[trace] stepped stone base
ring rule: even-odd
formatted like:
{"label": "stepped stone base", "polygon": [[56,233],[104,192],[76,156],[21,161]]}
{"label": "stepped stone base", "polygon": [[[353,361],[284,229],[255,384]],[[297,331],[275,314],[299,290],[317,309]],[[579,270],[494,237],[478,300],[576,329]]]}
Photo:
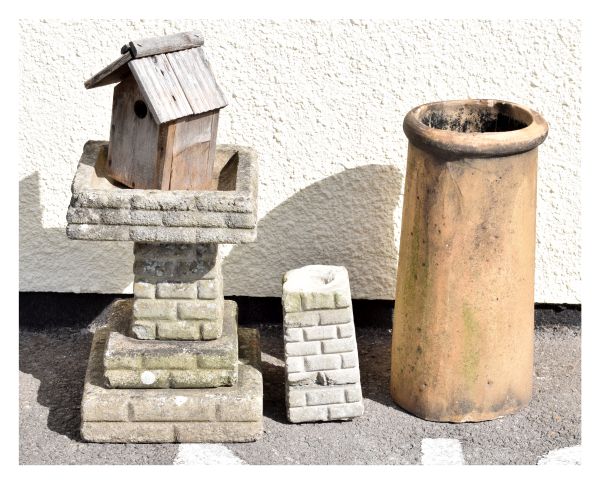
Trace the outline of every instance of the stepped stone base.
{"label": "stepped stone base", "polygon": [[104,374],[112,388],[205,388],[223,386],[231,386],[237,379],[238,354],[237,305],[232,301],[224,301],[223,334],[221,338],[209,341],[183,341],[141,340],[126,336],[131,318],[131,300],[122,303],[121,310],[116,312],[108,326],[110,331],[104,353]]}
{"label": "stepped stone base", "polygon": [[[257,440],[263,433],[262,406],[262,376],[260,370],[260,349],[259,336],[256,330],[241,328],[238,332],[239,349],[238,382],[230,387],[195,389],[107,389],[103,373],[103,358],[111,325],[97,330],[93,340],[83,394],[81,435],[85,440],[93,442],[130,443],[205,442],[245,442]],[[110,312],[115,317],[129,307],[123,300],[114,302]]]}

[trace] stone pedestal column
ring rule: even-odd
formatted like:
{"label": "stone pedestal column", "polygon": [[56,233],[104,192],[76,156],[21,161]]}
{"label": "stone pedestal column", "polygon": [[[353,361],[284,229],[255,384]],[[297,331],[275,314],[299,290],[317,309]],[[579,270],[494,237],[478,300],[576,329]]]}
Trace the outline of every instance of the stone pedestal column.
{"label": "stone pedestal column", "polygon": [[135,260],[134,267],[134,295],[133,318],[131,332],[140,339],[193,340],[211,340],[221,337],[223,328],[223,284],[220,260],[218,254],[218,244],[158,244],[134,243]]}

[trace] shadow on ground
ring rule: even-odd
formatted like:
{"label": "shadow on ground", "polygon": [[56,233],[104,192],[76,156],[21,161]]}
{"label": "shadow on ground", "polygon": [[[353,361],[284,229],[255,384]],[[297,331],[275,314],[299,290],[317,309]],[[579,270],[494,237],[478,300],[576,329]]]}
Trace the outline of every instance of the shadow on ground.
{"label": "shadow on ground", "polygon": [[91,333],[85,333],[81,330],[67,330],[63,329],[58,332],[52,330],[43,332],[27,332],[26,346],[22,335],[20,340],[19,363],[20,371],[31,375],[40,382],[37,392],[37,402],[48,409],[47,425],[48,429],[74,440],[81,440],[79,432],[80,424],[80,405],[82,396],[84,380],[92,337]]}

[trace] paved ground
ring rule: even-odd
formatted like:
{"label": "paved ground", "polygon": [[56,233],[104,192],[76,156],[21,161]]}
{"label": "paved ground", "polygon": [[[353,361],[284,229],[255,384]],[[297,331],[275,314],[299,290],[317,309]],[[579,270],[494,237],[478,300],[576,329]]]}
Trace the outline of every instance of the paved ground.
{"label": "paved ground", "polygon": [[[90,325],[39,329],[39,320],[33,324],[21,320],[20,345],[20,463],[25,464],[165,464],[197,462],[215,462],[261,464],[413,464],[441,461],[470,464],[536,464],[551,451],[580,445],[580,311],[570,309],[558,312],[552,309],[538,309],[536,313],[536,325],[534,397],[530,406],[519,414],[494,421],[472,424],[442,424],[423,421],[402,411],[391,400],[388,394],[390,330],[380,325],[357,328],[357,335],[366,415],[351,422],[292,425],[285,421],[284,375],[281,328],[274,324],[253,325],[261,331],[263,353],[265,434],[259,442],[244,444],[213,445],[93,444],[81,442],[78,434],[81,391],[93,328],[102,322],[102,314]],[[577,454],[577,448],[553,453],[544,460],[551,460],[554,455]]]}

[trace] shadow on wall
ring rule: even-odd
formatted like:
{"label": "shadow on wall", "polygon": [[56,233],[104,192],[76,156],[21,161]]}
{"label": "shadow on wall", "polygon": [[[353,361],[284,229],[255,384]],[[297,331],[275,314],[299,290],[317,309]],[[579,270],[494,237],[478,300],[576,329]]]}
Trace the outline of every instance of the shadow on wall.
{"label": "shadow on wall", "polygon": [[394,299],[398,252],[394,239],[394,214],[402,189],[402,175],[397,167],[389,165],[363,165],[328,177],[301,190],[272,210],[258,222],[256,243],[236,245],[224,261],[223,271],[226,294],[235,295],[264,296],[280,295],[282,276],[288,270],[310,264],[343,265],[348,269],[351,283],[352,297],[358,299]]}
{"label": "shadow on wall", "polygon": [[[121,264],[125,261],[133,265],[132,245],[128,242],[106,242],[76,241],[68,239],[64,227],[46,228],[42,226],[42,209],[40,197],[40,182],[38,172],[19,181],[19,267],[20,289],[26,291],[46,291],[59,289],[63,292],[103,292],[120,293],[131,284],[133,277],[130,269],[124,270]],[[50,284],[44,281],[45,276],[51,278]],[[66,219],[67,205],[63,211]]]}
{"label": "shadow on wall", "polygon": [[[363,165],[325,178],[299,191],[267,214],[258,222],[258,236],[255,243],[234,246],[223,263],[225,294],[261,297],[281,295],[281,277],[288,270],[310,264],[342,265],[347,267],[350,276],[353,299],[393,299],[398,252],[394,242],[394,214],[402,188],[402,175],[397,167],[389,165]],[[68,240],[63,227],[43,228],[39,175],[35,173],[19,181],[20,212],[19,253],[20,288],[27,291],[47,291],[59,287],[62,292],[86,292],[121,293],[131,284],[133,259],[132,244],[128,242],[101,242]],[[51,283],[46,283],[43,277],[51,277]]]}

